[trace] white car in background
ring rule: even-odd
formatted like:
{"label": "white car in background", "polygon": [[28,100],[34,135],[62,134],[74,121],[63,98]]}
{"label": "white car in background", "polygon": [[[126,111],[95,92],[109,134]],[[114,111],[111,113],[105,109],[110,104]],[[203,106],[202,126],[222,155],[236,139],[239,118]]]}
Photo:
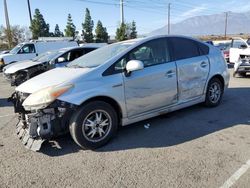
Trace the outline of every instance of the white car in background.
{"label": "white car in background", "polygon": [[229,52],[229,61],[230,63],[234,63],[234,64],[238,62],[240,58],[240,56],[244,55],[245,56],[250,56],[250,46],[247,41],[246,41],[239,37],[234,37],[233,39],[232,37],[231,46]]}
{"label": "white car in background", "polygon": [[38,41],[31,42],[27,42],[21,43],[19,44],[10,51],[9,52],[9,53],[4,54],[0,54],[0,69],[1,71],[3,67],[9,64],[19,61],[28,60],[33,58],[43,53],[48,51],[55,50],[68,47],[74,47],[78,46],[78,43],[74,41],[66,40],[59,41],[61,40],[55,41],[44,41],[36,40]]}

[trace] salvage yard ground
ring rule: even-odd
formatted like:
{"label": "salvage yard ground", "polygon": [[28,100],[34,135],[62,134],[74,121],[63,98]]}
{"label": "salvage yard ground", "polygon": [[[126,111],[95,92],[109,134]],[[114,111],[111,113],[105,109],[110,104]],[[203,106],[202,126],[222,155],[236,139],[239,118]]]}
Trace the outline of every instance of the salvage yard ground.
{"label": "salvage yard ground", "polygon": [[[12,106],[6,100],[13,90],[0,74],[0,187],[120,187],[214,187],[227,186],[228,181],[232,187],[250,187],[250,171],[248,162],[250,157],[250,78],[231,78],[229,88],[226,92],[222,103],[219,107],[210,109],[199,105],[165,115],[122,128],[116,137],[106,146],[95,151],[84,151],[75,144],[68,135],[56,139],[52,142],[44,144],[40,152],[34,152],[26,150],[15,134],[15,126],[17,119],[13,112]],[[146,129],[144,124],[151,124]]]}

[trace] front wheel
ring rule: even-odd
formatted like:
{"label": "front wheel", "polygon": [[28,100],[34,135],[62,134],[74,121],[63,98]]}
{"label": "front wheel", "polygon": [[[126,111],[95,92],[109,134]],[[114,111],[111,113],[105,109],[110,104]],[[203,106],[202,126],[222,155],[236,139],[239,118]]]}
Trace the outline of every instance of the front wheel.
{"label": "front wheel", "polygon": [[94,101],[85,105],[78,110],[73,116],[70,121],[70,133],[73,139],[78,145],[84,149],[93,149],[98,148],[102,146],[108,142],[115,134],[117,130],[118,125],[118,121],[117,114],[111,105],[105,102],[99,101]]}
{"label": "front wheel", "polygon": [[221,101],[223,94],[223,89],[224,91],[223,85],[219,79],[218,78],[214,78],[209,81],[206,94],[205,105],[209,107],[215,107],[219,105]]}

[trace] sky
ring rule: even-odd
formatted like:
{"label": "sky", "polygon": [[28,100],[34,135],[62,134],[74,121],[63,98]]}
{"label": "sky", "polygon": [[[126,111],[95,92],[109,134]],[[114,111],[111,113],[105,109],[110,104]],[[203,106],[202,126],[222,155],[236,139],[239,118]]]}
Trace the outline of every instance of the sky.
{"label": "sky", "polygon": [[[193,16],[214,14],[221,13],[228,11],[237,12],[243,12],[250,11],[250,0],[171,0],[124,0],[124,11],[125,21],[128,22],[136,21],[138,34],[145,34],[162,27],[167,24],[167,19],[168,3],[171,3],[171,23],[176,23]],[[120,0],[30,0],[32,15],[34,14],[34,11],[37,7],[43,15],[46,22],[50,24],[50,30],[54,31],[55,24],[59,24],[60,30],[63,31],[67,22],[67,16],[69,13],[72,15],[73,21],[78,31],[82,30],[82,23],[84,19],[85,9],[88,7],[95,24],[99,19],[107,29],[110,35],[114,35],[117,27],[120,22],[120,8],[119,4]],[[29,18],[27,0],[7,0],[10,23],[12,25],[29,26]],[[4,1],[0,0],[0,24],[5,26],[4,7]]]}

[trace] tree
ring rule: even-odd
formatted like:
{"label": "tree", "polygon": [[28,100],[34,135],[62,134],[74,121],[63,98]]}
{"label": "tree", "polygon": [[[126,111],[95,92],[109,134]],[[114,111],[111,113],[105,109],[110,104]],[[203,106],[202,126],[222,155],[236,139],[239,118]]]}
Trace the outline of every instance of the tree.
{"label": "tree", "polygon": [[64,31],[65,31],[65,36],[68,37],[73,37],[74,39],[75,36],[76,28],[74,24],[73,25],[73,21],[71,15],[72,14],[68,14],[68,16],[66,28]]}
{"label": "tree", "polygon": [[128,34],[127,33],[128,29],[127,24],[123,23],[122,23],[119,28],[118,27],[116,31],[116,35],[115,39],[118,41],[123,41],[128,39]]}
{"label": "tree", "polygon": [[95,36],[95,40],[97,43],[101,43],[103,42],[107,43],[109,38],[106,27],[103,27],[102,23],[99,19],[97,23],[97,25],[95,31],[96,35]]}
{"label": "tree", "polygon": [[19,43],[24,42],[25,40],[25,30],[24,28],[19,26],[20,25],[15,25],[17,26],[12,26],[11,28],[12,40],[12,44],[13,46],[18,44]]}
{"label": "tree", "polygon": [[31,24],[30,29],[32,33],[33,39],[37,39],[39,37],[48,37],[49,35],[49,24],[46,23],[44,19],[42,14],[40,13],[39,9],[35,9],[35,13],[32,20]]}
{"label": "tree", "polygon": [[131,25],[131,28],[130,37],[128,38],[133,39],[137,38],[137,32],[136,27],[136,23],[134,20]]}
{"label": "tree", "polygon": [[89,43],[93,42],[93,38],[94,38],[92,31],[93,32],[94,23],[92,19],[91,18],[90,12],[88,8],[86,8],[85,19],[83,25],[82,23],[83,31],[82,31],[85,41],[85,42]]}
{"label": "tree", "polygon": [[20,25],[15,25],[10,27],[10,30],[4,27],[0,27],[2,28],[0,29],[2,34],[0,36],[3,40],[1,41],[4,43],[9,43],[7,42],[11,41],[10,46],[11,48],[19,43],[23,42],[29,38],[26,37],[29,37],[27,32],[27,28],[23,27],[18,26]]}
{"label": "tree", "polygon": [[60,31],[59,26],[57,23],[55,27],[54,34],[53,32],[54,37],[63,37],[63,33]]}

